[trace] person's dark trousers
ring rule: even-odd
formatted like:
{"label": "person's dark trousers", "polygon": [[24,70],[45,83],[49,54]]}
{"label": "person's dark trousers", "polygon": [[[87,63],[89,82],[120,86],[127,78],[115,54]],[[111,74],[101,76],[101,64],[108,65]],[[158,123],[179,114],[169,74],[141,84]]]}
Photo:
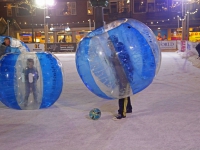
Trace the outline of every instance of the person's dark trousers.
{"label": "person's dark trousers", "polygon": [[200,58],[200,49],[197,49],[197,51]]}
{"label": "person's dark trousers", "polygon": [[125,116],[126,116],[127,111],[128,112],[132,112],[132,109],[130,97],[126,97],[126,98],[119,99],[118,103],[119,101],[119,107],[118,114]]}
{"label": "person's dark trousers", "polygon": [[200,43],[198,43],[196,47],[196,49],[198,53],[198,54],[200,58]]}
{"label": "person's dark trousers", "polygon": [[130,97],[126,97],[128,98],[127,108],[127,112],[132,112],[132,108],[131,101]]}
{"label": "person's dark trousers", "polygon": [[33,95],[35,103],[36,101],[37,103],[37,88],[36,83],[33,83],[25,82],[25,96],[24,101],[25,105],[27,105],[29,96],[31,92],[30,88],[32,88]]}

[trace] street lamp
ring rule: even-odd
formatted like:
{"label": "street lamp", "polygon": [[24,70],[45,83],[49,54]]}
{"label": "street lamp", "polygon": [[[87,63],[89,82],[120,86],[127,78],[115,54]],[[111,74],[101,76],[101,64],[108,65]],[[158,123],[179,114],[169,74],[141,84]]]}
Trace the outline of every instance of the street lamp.
{"label": "street lamp", "polygon": [[[182,8],[181,6],[182,12],[182,18],[184,15],[184,19],[182,19],[182,28],[183,26],[182,31],[182,40],[188,40],[189,38],[189,16],[190,14],[187,6],[189,4],[190,5],[189,1],[190,2],[192,0],[186,0],[182,0]],[[185,1],[185,3],[188,1],[188,3],[187,4],[184,4]],[[185,9],[184,8],[185,5]],[[190,7],[189,8],[190,10]]]}
{"label": "street lamp", "polygon": [[89,31],[91,31],[91,19],[88,20],[89,24]]}
{"label": "street lamp", "polygon": [[48,24],[47,19],[51,18],[48,16],[48,8],[54,6],[55,5],[55,1],[53,0],[35,0],[35,4],[41,8],[42,9],[44,9],[44,26],[45,40],[45,44],[49,43],[48,42]]}
{"label": "street lamp", "polygon": [[51,7],[55,5],[55,1],[53,0],[35,0],[35,4],[38,6],[39,6],[43,8],[47,6],[50,6]]}

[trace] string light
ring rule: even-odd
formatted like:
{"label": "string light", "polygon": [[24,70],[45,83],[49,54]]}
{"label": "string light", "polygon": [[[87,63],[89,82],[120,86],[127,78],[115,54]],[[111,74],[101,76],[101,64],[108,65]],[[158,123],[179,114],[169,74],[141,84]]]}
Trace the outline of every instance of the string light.
{"label": "string light", "polygon": [[[187,4],[185,5],[189,4],[193,4],[195,3],[199,4],[200,2],[200,0],[198,0],[191,2],[192,1],[188,2],[183,2],[183,4]],[[182,3],[181,2],[177,2],[171,6],[168,7],[173,8],[180,6]],[[162,7],[162,9],[167,10],[167,7]],[[165,4],[166,3],[161,3],[161,5]]]}
{"label": "string light", "polygon": [[191,14],[195,14],[199,11],[198,10],[197,8],[194,12],[188,12]]}
{"label": "string light", "polygon": [[[184,18],[188,17],[186,16],[190,14],[195,14],[199,11],[198,10],[197,8],[194,12],[191,12],[187,11],[184,16]],[[182,21],[184,21],[183,18]]]}
{"label": "string light", "polygon": [[[161,22],[165,23],[163,22],[168,21],[169,23],[170,19],[166,19],[168,20],[156,21],[157,25],[159,23],[163,23]],[[149,22],[149,24],[153,24],[155,22]],[[176,17],[179,18],[179,16]],[[147,22],[146,24],[148,24]],[[175,17],[174,18],[175,20]]]}
{"label": "string light", "polygon": [[[70,24],[79,24],[83,22],[83,23],[88,24],[88,22],[87,21],[83,21],[81,22],[74,22],[68,23],[70,22],[64,23],[59,23],[61,24],[55,23],[57,24],[50,24],[53,26],[68,26]],[[42,26],[45,24],[35,24],[24,22],[24,25],[33,25],[38,26]],[[23,23],[19,22],[18,24],[22,25],[21,24]],[[18,22],[14,22],[16,23]]]}

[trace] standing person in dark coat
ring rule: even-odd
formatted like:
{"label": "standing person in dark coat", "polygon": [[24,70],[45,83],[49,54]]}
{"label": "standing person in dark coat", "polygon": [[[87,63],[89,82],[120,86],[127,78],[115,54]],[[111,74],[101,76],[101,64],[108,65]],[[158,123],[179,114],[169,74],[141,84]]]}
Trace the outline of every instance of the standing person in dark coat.
{"label": "standing person in dark coat", "polygon": [[198,52],[199,57],[196,59],[200,59],[200,43],[198,43],[196,47],[197,52]]}

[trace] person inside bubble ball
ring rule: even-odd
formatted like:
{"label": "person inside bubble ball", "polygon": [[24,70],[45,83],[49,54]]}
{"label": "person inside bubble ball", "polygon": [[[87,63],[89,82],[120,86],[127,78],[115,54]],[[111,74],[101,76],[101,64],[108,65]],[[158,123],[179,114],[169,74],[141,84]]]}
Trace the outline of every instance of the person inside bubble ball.
{"label": "person inside bubble ball", "polygon": [[10,53],[11,51],[10,42],[11,44],[10,39],[11,38],[5,37],[4,40],[5,41],[1,44],[0,49],[0,59],[1,57],[2,56],[6,54],[6,53]]}
{"label": "person inside bubble ball", "polygon": [[[120,55],[124,55],[122,51],[124,47],[123,43],[122,42],[118,42],[118,38],[115,36],[110,36],[108,39],[108,46],[111,51],[111,56],[110,58],[114,68],[117,81],[117,83],[119,86],[119,96],[122,97],[126,95],[130,92],[130,86],[127,78],[121,63],[119,58],[119,54]],[[122,98],[118,100],[119,109],[118,111],[118,115],[117,115],[112,119],[116,120],[124,118],[126,118],[126,113],[132,113],[132,107],[130,97],[125,97],[127,98]],[[121,51],[121,54],[120,53]]]}
{"label": "person inside bubble ball", "polygon": [[37,82],[38,78],[39,78],[37,69],[34,66],[34,60],[30,58],[31,59],[27,59],[27,67],[23,70],[25,83],[25,91],[24,106],[26,107],[28,103],[28,99],[31,92],[33,92],[34,102],[37,103]]}

